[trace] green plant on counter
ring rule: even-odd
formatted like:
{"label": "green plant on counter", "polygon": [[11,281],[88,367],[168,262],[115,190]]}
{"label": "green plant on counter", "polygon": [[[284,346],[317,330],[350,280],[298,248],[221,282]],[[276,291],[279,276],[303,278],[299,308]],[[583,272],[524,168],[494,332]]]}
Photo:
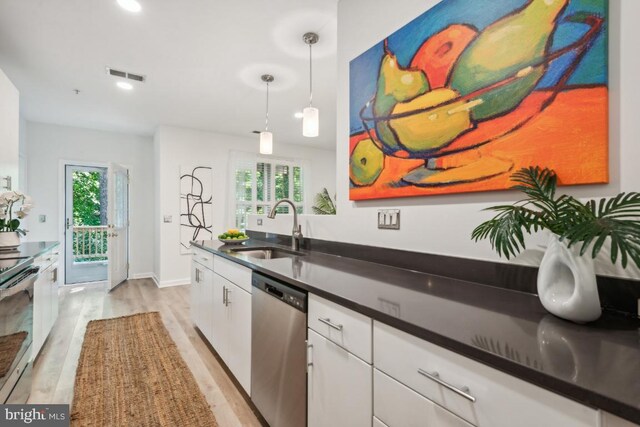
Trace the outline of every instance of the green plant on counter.
{"label": "green plant on counter", "polygon": [[333,200],[329,194],[327,189],[323,187],[323,190],[315,195],[314,204],[312,207],[314,214],[319,215],[336,215],[336,208],[335,204]]}
{"label": "green plant on counter", "polygon": [[596,257],[608,239],[611,243],[611,262],[615,264],[619,255],[623,268],[627,266],[629,258],[640,268],[640,192],[622,193],[610,199],[591,200],[585,203],[567,195],[556,196],[557,176],[553,170],[537,167],[522,168],[511,176],[511,180],[518,184],[511,188],[524,193],[526,197],[512,205],[504,205],[494,206],[487,209],[498,213],[495,217],[479,225],[472,233],[472,238],[476,241],[488,238],[499,255],[508,259],[525,249],[524,232],[529,234],[545,229],[559,236],[566,241],[569,247],[581,244],[580,255],[584,255],[592,245],[591,252],[592,259]]}

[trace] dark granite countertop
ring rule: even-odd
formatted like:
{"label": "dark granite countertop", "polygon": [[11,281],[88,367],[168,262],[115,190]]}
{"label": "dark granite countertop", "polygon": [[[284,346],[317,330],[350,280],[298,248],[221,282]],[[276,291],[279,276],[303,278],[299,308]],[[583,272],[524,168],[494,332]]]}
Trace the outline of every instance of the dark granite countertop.
{"label": "dark granite countertop", "polygon": [[26,266],[31,263],[33,259],[44,253],[49,251],[58,246],[60,242],[51,241],[47,242],[28,242],[22,243],[19,247],[14,250],[6,251],[0,251],[0,284],[22,270]]}
{"label": "dark granite countertop", "polygon": [[[579,325],[564,321],[548,313],[534,295],[337,256],[307,251],[305,256],[265,260],[255,259],[232,251],[234,247],[214,241],[191,242],[196,246],[345,306],[379,321],[589,406],[601,409],[640,424],[640,321],[608,315],[589,325]],[[277,246],[253,240],[243,246]]]}

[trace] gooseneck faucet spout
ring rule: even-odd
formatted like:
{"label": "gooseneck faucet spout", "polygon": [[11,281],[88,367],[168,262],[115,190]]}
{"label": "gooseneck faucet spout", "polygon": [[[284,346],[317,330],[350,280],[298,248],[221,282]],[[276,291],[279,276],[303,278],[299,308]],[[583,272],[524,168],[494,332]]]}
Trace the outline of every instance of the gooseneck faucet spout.
{"label": "gooseneck faucet spout", "polygon": [[277,212],[276,210],[279,205],[286,203],[290,205],[293,212],[293,228],[292,233],[291,248],[297,252],[300,248],[300,244],[303,238],[301,230],[301,226],[298,224],[298,220],[296,208],[293,202],[289,199],[282,199],[276,202],[276,203],[268,215],[268,218],[273,219],[276,217]]}

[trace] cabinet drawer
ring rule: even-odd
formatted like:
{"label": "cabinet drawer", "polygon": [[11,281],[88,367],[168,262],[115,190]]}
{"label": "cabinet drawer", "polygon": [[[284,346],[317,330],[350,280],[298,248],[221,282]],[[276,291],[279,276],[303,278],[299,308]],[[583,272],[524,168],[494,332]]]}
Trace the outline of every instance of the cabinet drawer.
{"label": "cabinet drawer", "polygon": [[58,248],[53,250],[45,253],[34,259],[34,265],[39,267],[41,270],[45,270],[53,264],[57,262],[59,257],[59,252]]}
{"label": "cabinet drawer", "polygon": [[372,363],[372,320],[368,317],[339,305],[309,293],[308,318],[308,327],[352,353],[368,363]]}
{"label": "cabinet drawer", "polygon": [[389,427],[420,427],[427,426],[450,427],[472,427],[470,424],[427,399],[378,370],[374,368],[374,416],[380,420]]}
{"label": "cabinet drawer", "polygon": [[193,251],[192,257],[193,261],[197,262],[210,270],[214,270],[214,255],[211,253],[192,246],[192,253]]}
{"label": "cabinet drawer", "polygon": [[378,369],[432,401],[471,423],[480,427],[537,427],[543,425],[570,427],[597,427],[597,411],[450,351],[380,323],[374,321],[374,365]]}
{"label": "cabinet drawer", "polygon": [[251,280],[252,276],[252,270],[248,268],[226,259],[219,256],[215,256],[214,271],[219,275],[225,278],[249,293],[252,292]]}

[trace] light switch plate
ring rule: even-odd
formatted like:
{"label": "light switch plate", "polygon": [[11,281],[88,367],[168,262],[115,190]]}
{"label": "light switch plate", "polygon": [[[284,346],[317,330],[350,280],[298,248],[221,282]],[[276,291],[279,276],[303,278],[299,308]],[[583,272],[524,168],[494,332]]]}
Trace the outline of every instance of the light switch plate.
{"label": "light switch plate", "polygon": [[378,211],[378,228],[381,229],[400,230],[400,209],[382,209]]}
{"label": "light switch plate", "polygon": [[164,215],[164,223],[172,223],[172,215]]}

